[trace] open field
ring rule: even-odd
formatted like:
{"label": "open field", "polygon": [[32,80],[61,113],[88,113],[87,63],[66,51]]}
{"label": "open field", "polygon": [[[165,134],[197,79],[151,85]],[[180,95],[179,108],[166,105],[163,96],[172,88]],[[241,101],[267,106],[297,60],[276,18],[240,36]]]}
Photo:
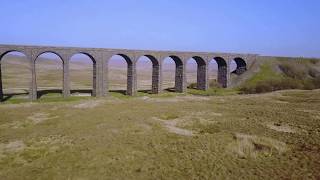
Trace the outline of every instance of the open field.
{"label": "open field", "polygon": [[12,104],[4,104],[0,106],[0,179],[99,179],[103,176],[107,179],[223,179],[320,179],[320,90],[312,91],[284,91],[260,95],[239,95],[208,97],[187,95],[180,95],[169,93],[158,96],[149,95],[138,97],[129,97],[123,96],[98,99],[93,98],[59,102],[47,102]]}

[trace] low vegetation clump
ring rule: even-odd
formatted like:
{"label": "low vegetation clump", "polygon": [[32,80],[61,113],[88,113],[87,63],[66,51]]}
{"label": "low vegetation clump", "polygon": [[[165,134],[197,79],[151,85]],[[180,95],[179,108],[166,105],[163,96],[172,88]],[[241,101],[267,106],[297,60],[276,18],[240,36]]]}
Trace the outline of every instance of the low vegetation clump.
{"label": "low vegetation clump", "polygon": [[191,83],[188,87],[187,93],[194,95],[207,96],[221,96],[230,95],[239,94],[240,91],[236,90],[238,89],[227,88],[229,89],[223,88],[222,88],[220,84],[215,80],[211,80],[209,83],[209,89],[205,91],[197,89],[197,83]]}
{"label": "low vegetation clump", "polygon": [[277,140],[271,139],[273,138],[260,137],[244,134],[237,133],[235,134],[234,135],[234,142],[230,143],[229,147],[231,152],[236,154],[238,157],[243,158],[256,158],[259,156],[272,156],[273,153],[277,153],[281,154],[285,152],[287,149],[286,144]]}
{"label": "low vegetation clump", "polygon": [[239,94],[239,91],[235,89],[231,89],[217,88],[209,88],[209,89],[205,91],[201,90],[193,89],[188,89],[187,91],[189,94],[203,96],[221,96],[232,95]]}
{"label": "low vegetation clump", "polygon": [[[216,79],[212,79],[214,80],[210,80],[209,83],[209,87],[213,89],[216,88],[214,89],[221,88],[223,87],[218,83]],[[188,86],[189,89],[197,89],[197,83],[190,83]]]}

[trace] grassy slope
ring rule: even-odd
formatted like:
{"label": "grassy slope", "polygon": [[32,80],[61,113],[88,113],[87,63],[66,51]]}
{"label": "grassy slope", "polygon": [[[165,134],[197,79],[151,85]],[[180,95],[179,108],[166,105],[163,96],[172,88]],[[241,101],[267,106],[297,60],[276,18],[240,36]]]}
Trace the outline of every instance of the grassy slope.
{"label": "grassy slope", "polygon": [[315,89],[320,87],[320,60],[304,59],[276,58],[270,58],[270,60],[265,62],[260,66],[260,70],[256,73],[252,73],[251,77],[239,86],[239,90],[246,93],[257,93],[268,92],[276,90],[287,89]]}

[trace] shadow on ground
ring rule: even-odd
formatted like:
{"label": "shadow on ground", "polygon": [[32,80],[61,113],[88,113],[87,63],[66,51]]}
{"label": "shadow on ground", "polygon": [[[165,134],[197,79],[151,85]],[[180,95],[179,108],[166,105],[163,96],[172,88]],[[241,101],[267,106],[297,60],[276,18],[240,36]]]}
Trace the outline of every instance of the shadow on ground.
{"label": "shadow on ground", "polygon": [[[29,96],[29,91],[25,90],[25,92],[17,93],[10,93],[4,94],[2,99],[0,99],[0,102],[5,102],[10,100],[14,98],[16,98],[20,96]],[[39,90],[37,91],[37,95],[38,99],[42,98],[44,96],[52,94],[61,94],[62,97],[63,95],[63,91],[60,89],[51,89],[49,90]],[[92,90],[86,89],[81,89],[77,90],[71,90],[70,93],[73,94],[91,94],[92,96]]]}
{"label": "shadow on ground", "polygon": [[[37,95],[38,99],[44,98],[43,97],[43,96],[55,94],[61,94],[62,97],[63,95],[63,91],[60,89],[52,89],[48,90],[39,90],[37,91]],[[16,93],[12,93],[4,94],[2,99],[0,99],[0,102],[5,102],[17,97],[22,96],[29,96],[29,91],[27,90],[24,91],[26,92]],[[78,90],[71,90],[70,93],[73,94],[91,94],[92,97],[93,91],[89,89],[80,89]],[[110,90],[109,92],[115,93],[123,95],[127,95],[127,94],[126,90]],[[151,90],[140,90],[137,92],[142,93],[149,94],[153,94]],[[168,89],[164,89],[164,92],[176,92],[175,88],[166,88]]]}
{"label": "shadow on ground", "polygon": [[22,93],[14,93],[4,94],[2,99],[0,99],[0,102],[4,102],[8,101],[14,97],[19,96],[23,96],[21,95],[27,96],[30,94],[28,93],[30,92],[26,91]]}

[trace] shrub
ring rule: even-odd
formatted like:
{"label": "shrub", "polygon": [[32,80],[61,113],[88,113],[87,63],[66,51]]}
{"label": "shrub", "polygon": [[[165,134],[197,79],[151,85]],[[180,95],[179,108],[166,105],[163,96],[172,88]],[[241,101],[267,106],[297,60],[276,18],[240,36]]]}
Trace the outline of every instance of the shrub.
{"label": "shrub", "polygon": [[317,76],[317,77],[313,79],[313,83],[315,87],[316,88],[320,88],[320,76]]}
{"label": "shrub", "polygon": [[206,125],[201,125],[200,128],[200,133],[203,134],[207,133],[209,134],[213,134],[221,132],[221,128],[218,126],[214,124],[210,124]]}
{"label": "shrub", "polygon": [[320,76],[320,74],[315,68],[311,67],[310,67],[308,71],[308,75],[314,78],[317,78],[315,77]]}
{"label": "shrub", "polygon": [[280,64],[279,67],[284,74],[289,77],[296,79],[304,79],[306,77],[305,66],[298,63],[297,62],[293,63],[294,62],[290,63],[286,62]]}
{"label": "shrub", "polygon": [[187,87],[187,88],[192,89],[197,89],[197,83],[190,83]]}
{"label": "shrub", "polygon": [[315,89],[316,89],[315,83],[314,83],[313,79],[307,79],[303,81],[302,80],[303,88],[300,89],[310,90]]}
{"label": "shrub", "polygon": [[179,118],[179,116],[178,115],[169,113],[170,114],[165,114],[161,116],[161,119],[166,120],[173,120]]}
{"label": "shrub", "polygon": [[221,84],[218,83],[217,80],[213,79],[215,80],[211,80],[209,83],[209,87],[212,88],[222,88]]}
{"label": "shrub", "polygon": [[309,62],[312,64],[318,64],[316,63],[320,62],[318,59],[309,59]]}
{"label": "shrub", "polygon": [[[222,86],[216,81],[218,80],[212,79],[214,80],[210,80],[209,83],[209,87],[212,88],[222,88]],[[197,89],[197,83],[190,83],[188,86],[189,89]]]}
{"label": "shrub", "polygon": [[241,87],[240,90],[241,91],[244,93],[250,94],[255,93],[264,93],[278,90],[291,89],[300,89],[304,87],[304,85],[298,80],[297,80],[290,78],[283,78],[281,79],[269,79],[257,82],[257,83],[253,85],[249,85]]}

